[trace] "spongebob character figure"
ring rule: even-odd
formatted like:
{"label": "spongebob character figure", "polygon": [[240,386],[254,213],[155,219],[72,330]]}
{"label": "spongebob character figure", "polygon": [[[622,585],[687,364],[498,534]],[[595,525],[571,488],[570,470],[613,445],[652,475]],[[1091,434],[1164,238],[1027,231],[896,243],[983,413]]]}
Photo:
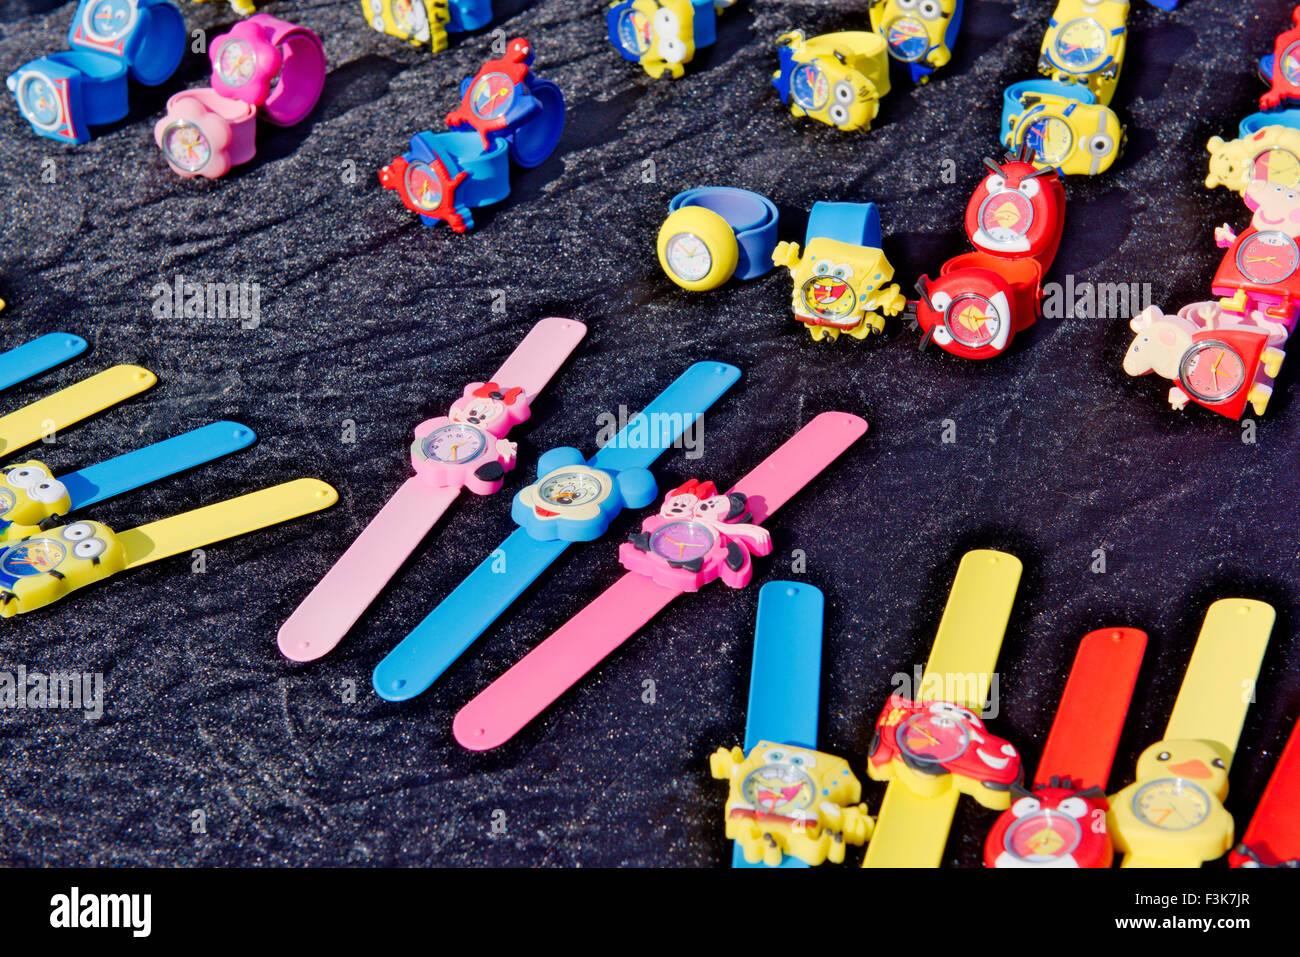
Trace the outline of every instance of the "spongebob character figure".
{"label": "spongebob character figure", "polygon": [[846,131],[867,130],[878,114],[880,99],[890,91],[889,69],[886,42],[876,34],[862,31],[833,33],[806,39],[802,31],[794,30],[777,38],[780,65],[773,77],[773,85],[794,116],[811,118]]}
{"label": "spongebob character figure", "polygon": [[890,56],[907,65],[914,83],[927,83],[931,72],[949,63],[952,53],[951,48],[959,31],[963,4],[962,0],[872,0],[869,13],[872,30],[886,41]]}
{"label": "spongebob character figure", "polygon": [[447,49],[449,43],[448,28],[451,18],[449,0],[360,0],[363,13],[371,27],[378,32],[397,37],[416,45],[429,44],[434,54]]}
{"label": "spongebob character figure", "polygon": [[71,507],[70,497],[66,486],[54,476],[45,464],[35,461],[28,461],[0,469],[0,543],[15,541],[33,534],[48,526],[59,516],[66,513]]}
{"label": "spongebob character figure", "polygon": [[0,546],[0,617],[8,618],[49,604],[78,589],[122,571],[126,565],[126,550],[112,530],[98,522],[82,520],[46,531]]}
{"label": "spongebob character figure", "polygon": [[890,284],[895,271],[880,248],[860,246],[818,235],[808,241],[802,257],[797,243],[780,242],[773,252],[773,264],[788,268],[794,280],[792,303],[796,319],[807,326],[813,339],[819,341],[828,335],[834,341],[842,332],[860,340],[871,334],[884,332],[885,316],[897,316],[907,304],[897,284]]}

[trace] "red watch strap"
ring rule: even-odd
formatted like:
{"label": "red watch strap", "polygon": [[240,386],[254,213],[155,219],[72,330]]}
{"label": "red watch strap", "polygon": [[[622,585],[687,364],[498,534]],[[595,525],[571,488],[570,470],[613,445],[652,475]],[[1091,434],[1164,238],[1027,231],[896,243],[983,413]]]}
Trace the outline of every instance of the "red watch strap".
{"label": "red watch strap", "polygon": [[1134,628],[1107,628],[1088,633],[1081,641],[1044,748],[1035,779],[1035,787],[1047,786],[1053,778],[1069,778],[1077,790],[1095,787],[1105,789],[1142,660],[1147,640],[1146,633]]}
{"label": "red watch strap", "polygon": [[[1289,861],[1300,860],[1300,724],[1298,724],[1283,751],[1252,819],[1237,849],[1230,855],[1230,864],[1235,867],[1251,864],[1274,867]],[[1251,853],[1242,853],[1242,847]]]}
{"label": "red watch strap", "polygon": [[760,525],[825,469],[867,431],[867,422],[858,416],[842,412],[826,412],[817,416],[736,483],[731,491],[747,495],[753,522]]}

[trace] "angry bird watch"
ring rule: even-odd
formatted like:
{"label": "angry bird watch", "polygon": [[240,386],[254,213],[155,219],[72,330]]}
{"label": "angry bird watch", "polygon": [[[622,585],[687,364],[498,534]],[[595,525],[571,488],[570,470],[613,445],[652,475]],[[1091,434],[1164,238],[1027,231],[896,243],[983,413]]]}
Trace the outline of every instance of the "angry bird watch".
{"label": "angry bird watch", "polygon": [[874,823],[861,802],[861,785],[845,760],[816,751],[824,596],[817,588],[798,582],[772,581],[760,588],[744,748],[720,748],[709,758],[712,777],[730,782],[725,809],[726,835],[734,840],[732,867],[776,867],[799,868],[843,860],[846,843],[865,844]]}
{"label": "angry bird watch", "polygon": [[752,577],[752,557],[771,553],[771,535],[761,526],[776,510],[821,473],[866,431],[866,421],[844,412],[827,412],[816,417],[723,495],[709,482],[690,481],[667,494],[658,513],[643,520],[642,529],[619,548],[619,559],[628,572],[577,615],[532,650],[461,709],[453,720],[453,734],[463,747],[481,752],[504,744],[677,597],[719,579],[732,588],[745,587]]}
{"label": "angry bird watch", "polygon": [[218,36],[210,45],[208,53],[212,66],[211,87],[220,96],[246,103],[256,108],[260,117],[277,126],[293,126],[305,118],[315,107],[322,92],[326,73],[326,62],[322,43],[316,32],[265,14],[256,14],[234,25],[229,32]]}
{"label": "angry bird watch", "polygon": [[1229,769],[1276,616],[1273,607],[1263,602],[1247,599],[1224,599],[1210,605],[1162,740],[1144,750],[1138,759],[1135,782],[1111,797],[1107,821],[1116,849],[1124,854],[1123,867],[1197,867],[1226,853],[1233,845],[1233,819],[1222,803],[1227,794]]}
{"label": "angry bird watch", "polygon": [[1038,68],[1048,79],[1063,83],[1075,83],[1087,86],[1094,95],[1096,103],[1107,105],[1111,102],[1122,66],[1126,47],[1129,0],[1059,0],[1042,43]]}
{"label": "angry bird watch", "polygon": [[396,192],[406,207],[420,216],[425,227],[446,221],[453,231],[461,233],[474,227],[471,209],[500,202],[510,194],[508,142],[497,138],[486,151],[481,147],[478,135],[472,132],[450,132],[434,133],[426,131],[411,137],[409,151],[380,170],[379,177],[383,186]]}
{"label": "angry bird watch", "polygon": [[1004,91],[1001,136],[1003,144],[1012,153],[1027,147],[1033,150],[1037,164],[1056,168],[1062,175],[1098,175],[1111,167],[1123,149],[1125,129],[1111,108],[1098,103],[1088,86],[1042,79],[1022,81],[1011,85]]}
{"label": "angry bird watch", "polygon": [[658,234],[657,247],[660,265],[672,281],[686,290],[700,291],[718,288],[734,277],[745,281],[766,274],[772,267],[772,253],[776,245],[779,213],[770,199],[748,190],[726,187],[700,187],[680,192],[669,202],[669,214]]}
{"label": "angry bird watch", "polygon": [[6,351],[0,354],[0,391],[47,371],[80,354],[86,350],[87,342],[81,337],[65,333],[49,333]]}
{"label": "angry bird watch", "polygon": [[965,0],[870,0],[869,16],[872,29],[886,41],[890,56],[906,66],[914,83],[926,83],[933,72],[949,63],[960,28]]}
{"label": "angry bird watch", "polygon": [[1284,749],[1241,842],[1232,851],[1229,860],[1233,867],[1258,868],[1300,868],[1300,818],[1295,813],[1300,804],[1300,726],[1296,727]]}
{"label": "angry bird watch", "polygon": [[879,111],[879,101],[890,91],[888,45],[877,33],[852,31],[827,34],[807,39],[802,31],[795,30],[778,37],[779,69],[773,76],[773,86],[796,118],[806,116],[846,131],[868,130]]}
{"label": "angry bird watch", "polygon": [[741,375],[737,368],[723,363],[702,362],[692,365],[590,459],[571,446],[552,449],[538,458],[536,481],[515,495],[510,516],[520,526],[433,609],[375,668],[371,680],[377,696],[390,701],[406,701],[425,691],[573,542],[596,540],[624,508],[641,508],[652,502],[658,490],[647,468],[680,439]]}
{"label": "angry bird watch", "polygon": [[960,793],[971,794],[982,806],[1000,810],[1010,806],[1010,788],[1022,781],[1021,760],[1015,747],[987,730],[978,714],[985,708],[991,680],[1023,567],[1015,556],[992,550],[974,550],[962,556],[927,665],[912,699],[895,692],[881,713],[869,748],[867,770],[871,779],[889,781],[863,867],[939,867]]}
{"label": "angry bird watch", "polygon": [[880,215],[875,203],[840,203],[816,202],[810,213],[802,256],[797,243],[780,242],[772,254],[774,264],[788,268],[794,281],[792,301],[795,318],[807,327],[816,342],[829,335],[833,342],[843,332],[858,340],[883,331],[886,316],[898,315],[907,303],[896,284],[889,284],[895,272],[881,249]]}
{"label": "angry bird watch", "polygon": [[154,374],[138,366],[118,365],[76,383],[0,418],[0,455],[9,455],[69,426],[94,415],[152,387],[158,381]]}
{"label": "angry bird watch", "polygon": [[505,473],[515,467],[516,445],[505,438],[513,427],[530,418],[530,406],[585,336],[586,325],[573,320],[554,317],[538,321],[489,381],[469,383],[446,415],[429,419],[417,426],[410,453],[414,473],[381,509],[278,631],[278,646],[285,656],[296,661],[317,660],[335,647],[463,490],[485,497],[501,489]]}
{"label": "angry bird watch", "polygon": [[1012,787],[1012,805],[999,816],[985,843],[985,865],[992,868],[1041,867],[1070,868],[1107,868],[1112,863],[1113,849],[1107,829],[1105,789],[1146,646],[1147,634],[1133,628],[1111,628],[1091,632],[1080,642],[1031,790]]}

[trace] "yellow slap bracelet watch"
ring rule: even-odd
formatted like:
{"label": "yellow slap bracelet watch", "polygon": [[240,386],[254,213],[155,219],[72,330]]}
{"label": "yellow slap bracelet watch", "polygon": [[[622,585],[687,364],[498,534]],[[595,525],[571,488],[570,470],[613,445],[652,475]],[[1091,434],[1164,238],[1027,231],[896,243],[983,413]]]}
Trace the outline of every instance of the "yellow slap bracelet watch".
{"label": "yellow slap bracelet watch", "polygon": [[54,435],[60,430],[92,416],[152,387],[157,381],[156,375],[143,368],[131,365],[118,365],[82,380],[0,418],[0,455],[8,455]]}
{"label": "yellow slap bracelet watch", "polygon": [[361,7],[368,24],[378,32],[396,37],[416,45],[428,44],[434,53],[444,51],[449,45],[449,34],[462,33],[479,29],[489,23],[493,16],[491,0],[361,0]]}
{"label": "yellow slap bracelet watch", "polygon": [[992,550],[974,550],[962,556],[927,665],[913,699],[894,692],[881,714],[869,749],[867,771],[871,779],[889,781],[863,865],[868,868],[939,867],[960,793],[966,793],[990,809],[1003,810],[1010,806],[1011,787],[1022,782],[1021,758],[1013,745],[985,730],[981,717],[1022,571],[1022,563],[1012,555]]}
{"label": "yellow slap bracelet watch", "polygon": [[795,30],[778,37],[779,68],[773,75],[773,86],[795,117],[808,117],[845,131],[868,130],[879,112],[879,101],[890,92],[889,63],[886,41],[880,35],[864,31],[850,31],[827,34],[806,39],[803,31]]}
{"label": "yellow slap bracelet watch", "polygon": [[1138,758],[1135,782],[1111,797],[1107,821],[1116,849],[1124,854],[1123,867],[1195,868],[1228,852],[1233,846],[1234,826],[1231,814],[1222,805],[1228,791],[1228,774],[1275,618],[1274,608],[1263,602],[1247,599],[1223,599],[1210,606],[1189,663],[1163,739],[1147,748]]}

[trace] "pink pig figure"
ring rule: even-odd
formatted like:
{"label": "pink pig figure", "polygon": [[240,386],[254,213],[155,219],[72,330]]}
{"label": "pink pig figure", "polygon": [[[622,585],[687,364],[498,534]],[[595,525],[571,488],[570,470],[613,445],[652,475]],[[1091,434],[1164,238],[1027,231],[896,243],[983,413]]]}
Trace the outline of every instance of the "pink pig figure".
{"label": "pink pig figure", "polygon": [[476,494],[487,495],[500,489],[506,472],[515,467],[517,444],[504,438],[512,427],[526,420],[531,415],[527,398],[521,388],[505,388],[494,382],[467,384],[461,397],[450,406],[449,415],[429,419],[417,425],[411,451],[413,468],[425,484],[445,488],[465,488]]}

